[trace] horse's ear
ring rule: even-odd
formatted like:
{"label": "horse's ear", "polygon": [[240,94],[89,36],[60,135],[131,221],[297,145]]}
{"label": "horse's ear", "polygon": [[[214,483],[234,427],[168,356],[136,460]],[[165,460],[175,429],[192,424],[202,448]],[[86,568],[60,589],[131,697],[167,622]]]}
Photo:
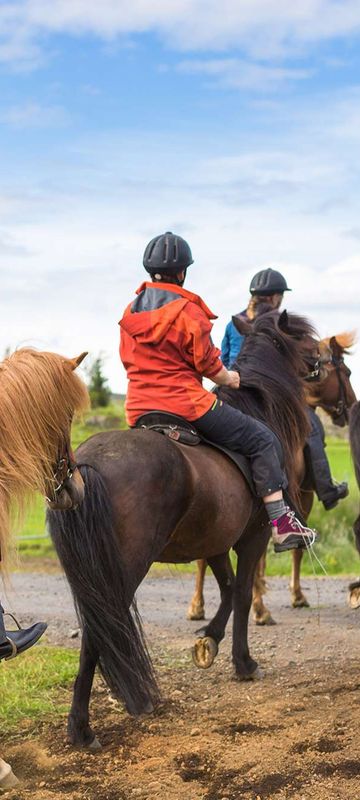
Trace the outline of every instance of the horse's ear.
{"label": "horse's ear", "polygon": [[336,339],[336,336],[332,336],[330,339],[329,344],[332,354],[336,357],[340,357],[343,349]]}
{"label": "horse's ear", "polygon": [[289,327],[289,323],[288,314],[286,310],[283,310],[280,315],[278,321],[278,325],[281,330],[286,333],[287,332]]}
{"label": "horse's ear", "polygon": [[241,316],[236,315],[232,317],[232,321],[237,331],[242,335],[246,335],[252,333],[252,327],[251,323]]}
{"label": "horse's ear", "polygon": [[84,359],[88,354],[87,350],[86,352],[83,352],[78,356],[72,359],[69,359],[71,366],[72,370],[74,370],[81,364]]}

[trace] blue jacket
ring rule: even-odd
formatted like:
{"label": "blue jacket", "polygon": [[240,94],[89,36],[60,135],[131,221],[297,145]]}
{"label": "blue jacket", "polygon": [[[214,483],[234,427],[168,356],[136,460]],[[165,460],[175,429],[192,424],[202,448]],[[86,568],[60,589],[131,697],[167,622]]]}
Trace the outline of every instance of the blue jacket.
{"label": "blue jacket", "polygon": [[[245,337],[238,332],[232,320],[226,326],[224,337],[221,344],[221,359],[226,368],[230,368],[235,361],[242,347]],[[243,316],[246,320],[246,309],[238,316]]]}

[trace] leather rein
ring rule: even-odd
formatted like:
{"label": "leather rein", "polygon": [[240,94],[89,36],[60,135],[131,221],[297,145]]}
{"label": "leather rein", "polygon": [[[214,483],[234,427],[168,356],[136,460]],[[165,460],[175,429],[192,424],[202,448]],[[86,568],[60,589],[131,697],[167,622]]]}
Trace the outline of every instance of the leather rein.
{"label": "leather rein", "polygon": [[333,355],[331,361],[335,369],[338,381],[339,393],[338,399],[335,405],[329,405],[322,403],[319,405],[328,413],[329,413],[333,420],[339,419],[343,414],[347,423],[349,420],[348,406],[346,400],[346,392],[343,380],[343,376],[340,368],[343,367],[346,375],[350,376],[352,371],[345,365],[343,357],[337,357]]}

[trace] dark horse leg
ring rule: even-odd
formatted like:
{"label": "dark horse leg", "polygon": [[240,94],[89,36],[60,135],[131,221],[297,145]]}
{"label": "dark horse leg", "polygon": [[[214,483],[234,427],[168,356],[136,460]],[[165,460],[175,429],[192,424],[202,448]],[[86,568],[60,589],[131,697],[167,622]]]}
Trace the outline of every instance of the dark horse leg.
{"label": "dark horse leg", "polygon": [[86,748],[94,752],[101,748],[100,744],[89,724],[89,703],[94,674],[98,658],[98,653],[95,647],[91,643],[86,626],[83,632],[81,648],[79,671],[75,683],[72,704],[68,720],[68,736],[70,743],[76,746]]}
{"label": "dark horse leg", "polygon": [[232,610],[232,604],[235,581],[234,571],[231,564],[229,553],[226,553],[210,558],[207,561],[217,581],[220,591],[221,598],[219,607],[215,615],[208,625],[198,631],[201,635],[195,643],[193,650],[193,658],[195,665],[201,668],[207,668],[211,666],[218,651],[218,645],[224,637],[226,625]]}
{"label": "dark horse leg", "polygon": [[241,680],[248,680],[256,677],[258,665],[256,661],[250,656],[248,644],[248,619],[251,606],[254,576],[256,565],[265,549],[270,536],[270,527],[268,522],[261,522],[254,524],[255,520],[235,545],[238,558],[235,588],[233,599],[234,616],[233,635],[233,661],[235,669],[235,676]]}

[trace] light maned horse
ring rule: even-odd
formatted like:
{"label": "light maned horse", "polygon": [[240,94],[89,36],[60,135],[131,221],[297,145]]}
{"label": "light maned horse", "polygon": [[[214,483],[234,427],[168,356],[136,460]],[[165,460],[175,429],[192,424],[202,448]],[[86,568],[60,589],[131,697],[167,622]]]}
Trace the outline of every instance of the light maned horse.
{"label": "light maned horse", "polygon": [[[350,420],[349,424],[350,432],[350,445],[357,483],[360,490],[360,400],[353,405],[350,414]],[[360,607],[360,579],[350,584],[349,589],[349,604],[351,608],[356,609]],[[360,512],[353,526],[355,537],[355,541],[357,548],[360,554]]]}
{"label": "light maned horse", "polygon": [[[319,341],[319,348],[322,364],[324,368],[323,379],[306,384],[306,402],[312,407],[321,407],[331,418],[335,425],[342,427],[348,423],[349,417],[349,410],[356,398],[350,382],[350,371],[344,362],[344,355],[348,354],[355,341],[355,332],[347,332]],[[266,590],[265,579],[266,554],[263,554],[256,569],[253,591],[253,613],[256,624],[261,625],[274,623],[271,613],[266,607],[263,600],[263,596]],[[188,609],[188,618],[194,620],[205,619],[204,586],[205,574],[207,565],[206,560],[202,559],[197,561],[197,570],[195,590]],[[307,606],[308,602],[302,590],[300,580],[300,572],[303,550],[294,550],[292,554],[292,571],[290,583],[291,599],[293,607]],[[314,496],[314,490],[308,480],[307,488],[301,491],[300,506],[304,516],[308,517],[312,507]],[[300,460],[298,466],[300,479],[303,466]],[[228,569],[231,569],[230,559]]]}
{"label": "light maned horse", "polygon": [[[216,648],[222,638],[230,611],[234,608],[233,646],[232,653],[235,677],[241,680],[254,677],[258,666],[249,653],[247,630],[255,566],[269,539],[270,528],[262,500],[254,499],[243,475],[228,457],[209,446],[186,447],[150,430],[136,430],[97,433],[78,448],[76,456],[86,487],[84,503],[73,513],[54,511],[47,512],[49,529],[72,590],[83,629],[80,662],[68,724],[69,739],[74,744],[98,750],[99,743],[89,724],[89,701],[95,667],[98,663],[110,690],[122,700],[130,713],[138,714],[151,709],[158,696],[157,683],[145,645],[139,619],[133,609],[134,593],[154,561],[185,562],[205,555],[222,587],[223,606],[220,615],[213,619],[210,638]],[[294,454],[303,448],[309,429],[303,396],[303,384],[300,374],[307,370],[303,361],[304,336],[313,336],[313,329],[307,321],[296,316],[272,312],[257,318],[244,345],[244,362],[241,387],[237,392],[239,406],[268,422],[283,444],[289,475],[294,476]],[[238,555],[237,576],[229,576],[223,571],[223,558],[233,546]],[[291,491],[296,494],[294,482]]]}
{"label": "light maned horse", "polygon": [[[88,404],[87,388],[74,372],[86,354],[74,359],[68,359],[53,353],[36,351],[28,348],[18,350],[0,363],[0,542],[1,550],[0,573],[5,580],[8,568],[11,521],[14,512],[17,518],[27,510],[35,492],[39,492],[49,500],[49,505],[56,508],[73,508],[83,500],[84,487],[83,480],[72,459],[70,447],[70,428],[74,412],[83,410]],[[0,758],[0,789],[10,788],[17,780],[6,762]]]}

